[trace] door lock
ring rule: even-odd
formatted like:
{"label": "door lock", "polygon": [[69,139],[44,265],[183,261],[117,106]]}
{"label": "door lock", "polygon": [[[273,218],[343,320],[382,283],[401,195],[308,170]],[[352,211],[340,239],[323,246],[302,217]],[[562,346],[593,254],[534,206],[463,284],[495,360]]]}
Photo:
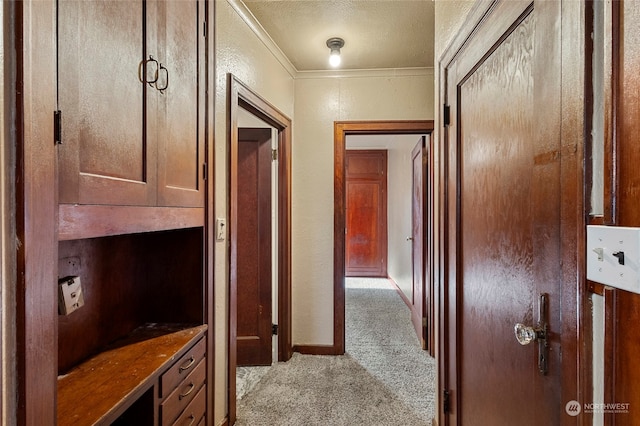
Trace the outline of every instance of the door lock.
{"label": "door lock", "polygon": [[534,326],[528,326],[518,322],[514,327],[514,330],[517,341],[522,345],[527,345],[534,341],[538,341],[538,369],[541,374],[545,376],[548,371],[548,356],[549,352],[547,314],[548,294],[544,293],[539,296],[539,313],[538,324]]}

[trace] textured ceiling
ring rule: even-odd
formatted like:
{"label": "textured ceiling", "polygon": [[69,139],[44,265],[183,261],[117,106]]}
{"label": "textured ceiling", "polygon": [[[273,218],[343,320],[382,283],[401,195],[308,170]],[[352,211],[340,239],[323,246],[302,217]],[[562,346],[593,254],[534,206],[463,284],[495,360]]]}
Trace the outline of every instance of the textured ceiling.
{"label": "textured ceiling", "polygon": [[245,4],[298,71],[326,70],[331,68],[328,63],[329,50],[326,46],[326,39],[339,36],[346,41],[342,51],[342,63],[339,69],[365,69],[427,67],[433,67],[434,9],[433,0],[243,0]]}

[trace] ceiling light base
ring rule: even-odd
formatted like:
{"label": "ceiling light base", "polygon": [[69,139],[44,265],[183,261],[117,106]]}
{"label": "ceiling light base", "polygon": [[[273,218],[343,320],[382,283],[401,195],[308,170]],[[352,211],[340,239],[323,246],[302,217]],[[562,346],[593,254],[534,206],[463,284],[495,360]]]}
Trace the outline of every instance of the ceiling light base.
{"label": "ceiling light base", "polygon": [[338,37],[331,37],[333,38],[329,38],[326,42],[327,47],[331,49],[331,50],[338,49],[342,48],[343,47],[345,43],[343,39]]}

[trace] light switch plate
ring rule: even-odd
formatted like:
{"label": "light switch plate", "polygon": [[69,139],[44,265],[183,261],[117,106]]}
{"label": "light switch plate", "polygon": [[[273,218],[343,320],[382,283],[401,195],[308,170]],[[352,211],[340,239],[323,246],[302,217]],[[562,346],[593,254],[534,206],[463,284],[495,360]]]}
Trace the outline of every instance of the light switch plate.
{"label": "light switch plate", "polygon": [[59,314],[64,315],[68,315],[84,305],[84,298],[82,290],[81,281],[79,275],[65,278],[59,282]]}
{"label": "light switch plate", "polygon": [[227,231],[226,230],[226,220],[223,218],[217,218],[216,221],[216,240],[219,241],[223,241],[225,240]]}
{"label": "light switch plate", "polygon": [[587,227],[587,278],[598,283],[640,294],[640,228],[592,225]]}

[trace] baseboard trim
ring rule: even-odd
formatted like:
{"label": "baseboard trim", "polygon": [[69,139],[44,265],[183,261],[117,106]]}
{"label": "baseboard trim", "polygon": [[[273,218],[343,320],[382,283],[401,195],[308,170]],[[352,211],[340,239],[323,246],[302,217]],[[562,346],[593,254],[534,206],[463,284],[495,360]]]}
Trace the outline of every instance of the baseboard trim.
{"label": "baseboard trim", "polygon": [[342,355],[342,353],[339,353],[333,345],[294,345],[292,351],[307,355]]}
{"label": "baseboard trim", "polygon": [[217,425],[218,426],[229,426],[229,421],[228,417],[226,417],[220,421]]}
{"label": "baseboard trim", "polygon": [[405,303],[411,311],[413,308],[413,306],[411,302],[406,295],[400,288],[393,278],[389,277],[388,278],[388,279],[395,288],[401,298]]}

